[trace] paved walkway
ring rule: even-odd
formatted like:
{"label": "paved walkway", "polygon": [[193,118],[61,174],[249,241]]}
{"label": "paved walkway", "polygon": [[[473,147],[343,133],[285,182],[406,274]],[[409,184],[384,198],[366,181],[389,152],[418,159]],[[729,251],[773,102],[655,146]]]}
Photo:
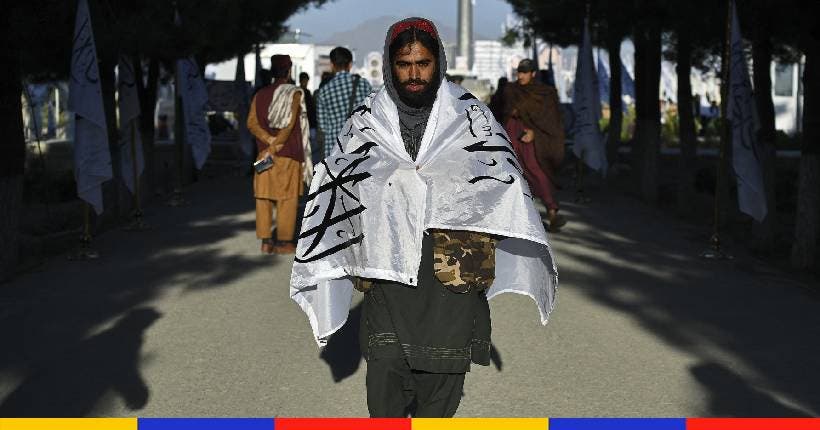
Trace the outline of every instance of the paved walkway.
{"label": "paved walkway", "polygon": [[[0,416],[365,416],[364,364],[357,352],[355,324],[345,327],[321,356],[311,337],[308,321],[287,295],[291,258],[260,256],[254,233],[253,205],[248,178],[224,178],[198,183],[188,192],[189,208],[149,207],[147,221],[155,227],[144,233],[109,231],[94,241],[103,256],[99,261],[71,262],[58,258],[0,288]],[[564,207],[571,224],[552,238],[560,274],[559,301],[548,328],[538,325],[536,307],[527,296],[503,295],[491,301],[495,355],[492,367],[475,366],[468,376],[458,416],[795,416],[820,414],[820,302],[796,282],[744,256],[732,262],[701,261],[697,256],[705,244],[702,233],[625,197],[597,194],[590,205]]]}

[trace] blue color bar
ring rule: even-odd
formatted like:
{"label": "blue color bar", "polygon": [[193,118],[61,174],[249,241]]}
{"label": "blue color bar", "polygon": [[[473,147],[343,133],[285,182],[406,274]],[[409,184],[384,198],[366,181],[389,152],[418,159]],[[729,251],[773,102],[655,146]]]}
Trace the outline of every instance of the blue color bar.
{"label": "blue color bar", "polygon": [[549,418],[549,430],[686,430],[686,418],[575,418]]}
{"label": "blue color bar", "polygon": [[138,418],[138,430],[274,430],[274,422],[273,418]]}

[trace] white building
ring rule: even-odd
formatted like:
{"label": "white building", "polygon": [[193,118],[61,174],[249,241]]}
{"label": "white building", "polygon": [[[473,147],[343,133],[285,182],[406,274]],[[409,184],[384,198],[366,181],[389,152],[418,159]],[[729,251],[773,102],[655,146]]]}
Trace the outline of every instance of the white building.
{"label": "white building", "polygon": [[802,75],[805,68],[805,56],[800,63],[787,64],[772,62],[771,68],[772,84],[772,96],[775,113],[775,128],[791,135],[802,131],[803,99]]}
{"label": "white building", "polygon": [[381,52],[371,51],[365,56],[362,68],[354,70],[354,72],[360,75],[370,83],[374,90],[382,87],[384,83],[383,80],[383,56]]}
{"label": "white building", "polygon": [[[271,43],[261,45],[260,57],[263,68],[270,69],[270,57],[275,54],[289,54],[293,63],[292,76],[296,82],[301,72],[306,72],[310,77],[308,88],[312,91],[319,87],[322,72],[331,70],[329,58],[329,53],[333,46],[290,43],[278,44]],[[237,63],[235,58],[221,63],[207,65],[205,71],[206,78],[219,80],[233,80],[235,76]],[[252,52],[244,56],[245,80],[254,82],[256,73],[256,62],[255,53]]]}
{"label": "white building", "polygon": [[520,42],[515,45],[510,47],[505,46],[500,41],[494,40],[476,40],[474,43],[474,53],[473,74],[479,79],[484,79],[488,80],[495,86],[498,79],[502,77],[507,77],[510,81],[515,80],[515,70],[520,60],[528,57],[527,51]]}

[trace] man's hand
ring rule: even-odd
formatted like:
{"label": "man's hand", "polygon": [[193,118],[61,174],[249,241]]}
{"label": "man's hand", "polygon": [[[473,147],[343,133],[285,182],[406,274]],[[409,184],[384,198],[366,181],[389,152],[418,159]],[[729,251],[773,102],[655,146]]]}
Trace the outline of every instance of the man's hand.
{"label": "man's hand", "polygon": [[269,136],[268,140],[267,138],[267,142],[270,152],[271,150],[272,155],[279,151],[283,148],[284,144],[282,143],[276,143],[277,141],[276,136]]}
{"label": "man's hand", "polygon": [[534,131],[530,129],[525,129],[523,135],[520,140],[525,143],[529,143],[533,142],[534,138]]}

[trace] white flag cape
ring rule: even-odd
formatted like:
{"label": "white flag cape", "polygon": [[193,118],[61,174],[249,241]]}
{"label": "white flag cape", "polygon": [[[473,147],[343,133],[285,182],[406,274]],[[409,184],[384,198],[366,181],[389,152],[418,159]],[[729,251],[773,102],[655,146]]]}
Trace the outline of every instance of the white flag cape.
{"label": "white flag cape", "polygon": [[202,169],[211,150],[211,136],[206,117],[206,106],[208,102],[208,94],[197,65],[193,58],[178,60],[178,88],[182,102],[185,125],[184,131],[186,142],[191,145],[194,162],[197,169]]}
{"label": "white flag cape", "polygon": [[[131,62],[127,57],[121,56],[118,65],[118,100],[120,127],[120,153],[122,180],[133,195],[136,191],[135,182],[135,175],[138,181],[144,170],[144,157],[138,120],[140,113],[140,107],[133,66]],[[136,164],[136,176],[133,170]],[[136,163],[134,162],[134,153],[136,157]]]}
{"label": "white flag cape", "polygon": [[596,72],[593,63],[593,56],[587,20],[585,19],[582,43],[579,49],[572,104],[575,115],[575,124],[573,128],[573,151],[576,156],[584,161],[590,168],[606,173],[607,163],[605,156],[604,140],[599,128],[599,121],[601,117],[600,102]]}
{"label": "white flag cape", "polygon": [[103,201],[101,184],[112,178],[112,170],[105,115],[102,98],[95,44],[88,7],[87,0],[80,0],[76,16],[70,77],[68,109],[76,114],[74,146],[74,173],[79,197],[94,207],[96,213],[103,213]]}
{"label": "white flag cape", "polygon": [[731,32],[731,73],[727,111],[732,130],[732,151],[733,167],[737,181],[739,209],[759,222],[763,220],[767,213],[767,204],[764,190],[757,145],[756,133],[759,127],[759,123],[753,97],[736,10],[733,2],[733,8]]}
{"label": "white flag cape", "polygon": [[369,96],[344,125],[333,153],[317,166],[309,194],[292,273],[290,294],[308,316],[317,343],[321,346],[345,323],[352,300],[352,276],[375,278],[416,285],[424,231],[428,229],[469,230],[503,236],[496,249],[496,279],[487,293],[488,298],[507,292],[529,295],[536,302],[542,324],[546,324],[557,296],[557,273],[545,230],[506,134],[487,108],[459,86],[443,81],[438,91],[416,161],[409,158],[400,135],[397,108],[385,89]]}

